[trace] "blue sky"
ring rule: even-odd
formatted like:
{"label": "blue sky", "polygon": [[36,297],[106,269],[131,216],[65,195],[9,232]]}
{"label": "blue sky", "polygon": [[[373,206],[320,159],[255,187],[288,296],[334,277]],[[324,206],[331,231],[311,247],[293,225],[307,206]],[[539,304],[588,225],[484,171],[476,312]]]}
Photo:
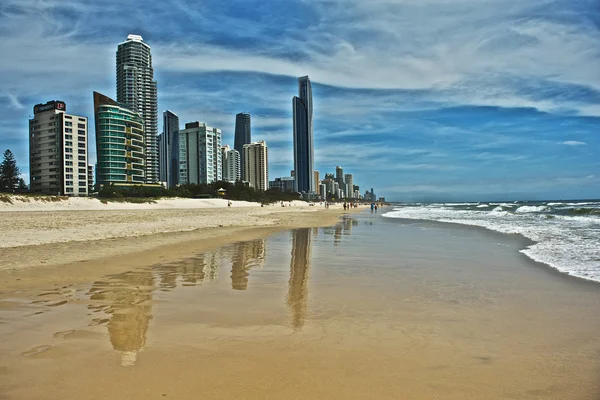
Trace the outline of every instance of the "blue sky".
{"label": "blue sky", "polygon": [[160,2],[117,0],[2,0],[0,12],[0,150],[12,148],[27,179],[27,121],[34,104],[57,98],[66,102],[68,111],[93,118],[92,90],[115,97],[115,47],[130,33],[141,34],[151,46],[159,93],[159,111],[170,109],[179,115],[182,123],[198,120],[222,129],[224,142],[232,144],[235,113],[249,110],[253,119],[253,140],[266,140],[269,147],[270,177],[288,176],[292,165],[291,99],[297,92],[297,76],[309,75],[313,83],[316,168],[323,174],[341,165],[363,189],[374,187],[378,194],[394,200],[464,200],[600,198],[600,3],[596,0],[207,0],[196,1],[166,0]]}

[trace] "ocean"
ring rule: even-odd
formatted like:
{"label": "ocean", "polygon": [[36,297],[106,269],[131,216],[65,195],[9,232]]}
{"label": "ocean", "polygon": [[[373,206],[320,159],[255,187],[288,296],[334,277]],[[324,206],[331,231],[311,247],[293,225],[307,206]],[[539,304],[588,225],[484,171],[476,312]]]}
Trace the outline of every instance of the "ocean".
{"label": "ocean", "polygon": [[428,220],[449,223],[476,226],[507,234],[521,235],[536,243],[520,251],[532,259],[545,264],[563,273],[589,280],[600,282],[600,199],[589,201],[538,201],[467,203],[412,203],[395,205],[392,211],[386,213],[384,217],[417,220]]}

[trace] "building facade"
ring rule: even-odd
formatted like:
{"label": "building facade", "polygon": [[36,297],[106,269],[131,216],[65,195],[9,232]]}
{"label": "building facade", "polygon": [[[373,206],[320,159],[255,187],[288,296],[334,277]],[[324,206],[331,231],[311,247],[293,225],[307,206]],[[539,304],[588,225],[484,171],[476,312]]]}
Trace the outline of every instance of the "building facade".
{"label": "building facade", "polygon": [[[251,138],[251,115],[248,113],[238,113],[236,116],[235,130],[234,143],[234,149],[238,152],[241,158],[243,152],[243,145],[252,143]],[[244,175],[243,171],[244,167],[242,162],[240,168],[240,176],[243,177]]]}
{"label": "building facade", "polygon": [[77,196],[87,196],[89,192],[87,168],[88,158],[88,118],[66,113],[66,104],[61,101],[50,101],[46,103],[34,106],[34,117],[29,120],[29,151],[30,189],[31,193],[39,194]]}
{"label": "building facade", "polygon": [[268,148],[264,140],[244,145],[243,150],[244,180],[249,182],[251,186],[257,190],[266,191],[268,188]]}
{"label": "building facade", "polygon": [[314,180],[315,190],[314,190],[317,195],[320,195],[320,176],[319,171],[314,171]]}
{"label": "building facade", "polygon": [[277,188],[278,189],[283,192],[294,191],[294,178],[292,177],[279,177],[281,178],[276,178],[272,181],[269,181],[269,189]]}
{"label": "building facade", "polygon": [[335,181],[340,185],[338,186],[343,187],[344,183],[344,177],[343,168],[340,166],[336,166],[336,168]]}
{"label": "building facade", "polygon": [[221,147],[222,156],[222,167],[223,181],[225,181],[233,183],[241,180],[241,158],[240,153],[236,150],[227,145]]}
{"label": "building facade", "polygon": [[110,183],[124,185],[140,185],[146,183],[144,121],[138,113],[113,100],[97,92],[94,92],[94,100],[97,160],[96,179],[96,187]]}
{"label": "building facade", "polygon": [[196,121],[196,122],[187,123],[184,130],[179,131],[179,149],[180,153],[179,158],[180,162],[179,167],[180,174],[179,179],[179,184],[206,184],[222,180],[221,130]]}
{"label": "building facade", "polygon": [[145,147],[146,161],[144,175],[147,183],[159,182],[159,161],[157,136],[158,132],[157,97],[157,83],[154,79],[152,63],[151,48],[140,35],[128,35],[127,40],[118,45],[116,56],[116,73],[117,101],[130,110],[138,113],[144,121]]}
{"label": "building facade", "polygon": [[299,96],[294,96],[292,101],[293,113],[293,130],[294,166],[295,190],[299,192],[309,193],[315,191],[314,172],[314,155],[313,132],[313,117],[312,92],[311,83],[309,77],[305,76],[298,79]]}
{"label": "building facade", "polygon": [[179,158],[180,154],[179,149],[179,119],[177,115],[168,109],[163,114],[163,132],[159,136],[159,177],[161,182],[166,182],[166,187],[171,188],[176,187],[179,183]]}

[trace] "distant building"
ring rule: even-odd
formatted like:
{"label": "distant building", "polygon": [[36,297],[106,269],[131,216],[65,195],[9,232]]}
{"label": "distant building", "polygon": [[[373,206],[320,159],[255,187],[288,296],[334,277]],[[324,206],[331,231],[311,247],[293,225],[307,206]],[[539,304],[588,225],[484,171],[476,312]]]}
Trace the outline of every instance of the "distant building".
{"label": "distant building", "polygon": [[180,184],[206,184],[222,180],[221,137],[221,132],[218,128],[213,128],[201,122],[195,121],[196,122],[186,123],[184,130],[179,131],[180,169],[180,176],[179,180]]}
{"label": "distant building", "polygon": [[168,110],[163,113],[163,133],[159,137],[159,160],[160,182],[166,182],[166,188],[176,187],[179,183],[179,158],[180,154],[179,149],[179,116]]}
{"label": "distant building", "polygon": [[319,186],[319,193],[318,193],[322,199],[326,199],[327,195],[327,188],[326,184],[321,183]]}
{"label": "distant building", "polygon": [[241,180],[241,157],[237,150],[233,149],[228,145],[226,145],[221,147],[222,157],[222,168],[223,180],[233,183]]}
{"label": "distant building", "polygon": [[266,191],[268,188],[268,148],[264,140],[259,142],[254,142],[249,144],[245,144],[243,148],[244,180],[249,182],[251,186],[257,190]]}
{"label": "distant building", "polygon": [[[235,130],[234,143],[234,149],[238,152],[241,158],[243,152],[243,145],[251,143],[251,115],[248,113],[238,113],[236,116]],[[241,163],[240,168],[240,176],[244,176],[243,173],[243,163]]]}
{"label": "distant building", "polygon": [[34,117],[29,122],[29,151],[30,189],[31,193],[40,194],[76,196],[87,196],[89,192],[88,173],[87,169],[88,161],[88,118],[66,113],[66,104],[61,101],[50,101],[44,104],[36,104],[33,109]]}
{"label": "distant building", "polygon": [[320,193],[320,180],[319,171],[314,171],[314,178],[315,192],[318,196]]}
{"label": "distant building", "polygon": [[91,194],[93,191],[94,193],[94,170],[92,165],[88,165],[87,167],[88,185],[88,194]]}
{"label": "distant building", "polygon": [[343,168],[340,166],[336,166],[336,172],[335,181],[340,185],[338,186],[343,187],[344,183],[344,177]]}
{"label": "distant building", "polygon": [[385,203],[386,201],[385,197],[379,197],[378,201],[382,203]]}
{"label": "distant building", "polygon": [[130,110],[138,113],[143,121],[145,138],[144,142],[145,148],[145,178],[148,183],[158,182],[159,178],[158,155],[158,144],[157,140],[158,130],[157,99],[157,83],[154,79],[150,46],[144,42],[142,36],[129,34],[126,41],[118,45],[116,56],[116,77],[117,101]]}
{"label": "distant building", "polygon": [[146,183],[145,149],[144,121],[138,113],[102,94],[94,91],[94,101],[96,136],[97,165],[96,174],[97,178],[96,183],[98,190],[100,185],[111,183],[116,184],[142,184]]}
{"label": "distant building", "polygon": [[281,178],[276,178],[272,181],[269,181],[269,189],[277,188],[283,192],[292,191],[294,191],[294,178],[292,177],[279,177]]}
{"label": "distant building", "polygon": [[351,174],[345,174],[344,177],[344,183],[348,185],[350,185],[350,193],[352,193],[354,191],[353,186],[354,182],[353,181],[353,175]]}
{"label": "distant building", "polygon": [[293,142],[294,154],[294,166],[295,190],[299,192],[309,193],[315,191],[314,172],[313,119],[312,90],[310,80],[308,76],[298,78],[299,97],[293,96],[293,130],[294,138]]}

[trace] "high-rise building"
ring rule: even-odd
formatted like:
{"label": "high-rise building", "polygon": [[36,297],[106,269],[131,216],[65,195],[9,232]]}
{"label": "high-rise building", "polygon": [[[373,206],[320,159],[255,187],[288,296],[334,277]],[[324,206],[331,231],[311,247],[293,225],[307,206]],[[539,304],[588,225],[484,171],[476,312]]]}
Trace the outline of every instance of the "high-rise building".
{"label": "high-rise building", "polygon": [[139,114],[144,122],[146,164],[145,165],[145,178],[147,183],[159,182],[159,166],[157,137],[158,133],[157,98],[157,83],[154,79],[150,46],[144,42],[142,36],[129,34],[125,42],[119,43],[116,55],[116,73],[117,101],[129,109]]}
{"label": "high-rise building", "polygon": [[39,194],[78,196],[87,196],[89,191],[87,170],[88,156],[88,118],[66,113],[66,104],[61,101],[50,101],[44,104],[36,104],[33,109],[34,117],[29,122],[29,156],[30,178],[30,192]]}
{"label": "high-rise building", "polygon": [[314,171],[314,178],[315,192],[318,196],[320,193],[320,180],[319,171]]}
{"label": "high-rise building", "polygon": [[241,176],[240,172],[241,166],[241,158],[239,152],[227,145],[221,147],[222,157],[222,180],[233,183],[241,180]]}
{"label": "high-rise building", "polygon": [[144,121],[138,113],[129,109],[123,105],[97,92],[94,92],[94,102],[97,158],[96,179],[97,190],[102,185],[109,183],[118,184],[134,184],[138,185],[146,183],[145,149]]}
{"label": "high-rise building", "polygon": [[[238,113],[236,116],[235,130],[234,143],[234,148],[242,157],[243,151],[243,145],[251,143],[251,115],[248,113]],[[243,178],[244,175],[244,167],[242,162],[240,173]]]}
{"label": "high-rise building", "polygon": [[159,159],[159,181],[166,184],[167,180],[167,170],[166,166],[167,162],[167,148],[165,138],[167,136],[162,133],[157,136],[158,145]]}
{"label": "high-rise building", "polygon": [[269,181],[269,189],[271,189],[276,188],[283,192],[293,191],[294,189],[294,178],[292,177],[279,177],[272,180],[274,181]]}
{"label": "high-rise building", "polygon": [[178,116],[169,110],[163,112],[163,133],[159,137],[159,159],[160,181],[166,182],[167,188],[177,187],[179,180],[179,120]]}
{"label": "high-rise building", "polygon": [[179,182],[182,184],[205,184],[222,180],[221,137],[221,130],[196,121],[197,122],[186,123],[184,130],[179,131],[180,169],[180,177]]}
{"label": "high-rise building", "polygon": [[354,190],[353,185],[354,185],[353,180],[353,174],[345,174],[344,177],[344,183],[348,185],[350,185],[350,192],[351,194]]}
{"label": "high-rise building", "polygon": [[268,188],[268,148],[265,141],[261,141],[243,145],[244,180],[249,182],[251,186],[257,190],[266,191]]}
{"label": "high-rise building", "polygon": [[327,197],[327,186],[325,183],[321,183],[319,186],[319,193],[318,193],[322,199],[326,199]]}
{"label": "high-rise building", "polygon": [[88,183],[88,192],[90,195],[93,191],[94,193],[94,170],[92,165],[88,165],[87,167]]}
{"label": "high-rise building", "polygon": [[342,188],[345,182],[344,181],[344,177],[343,168],[340,166],[336,166],[336,174],[335,181],[339,184],[340,188]]}
{"label": "high-rise building", "polygon": [[294,164],[295,190],[299,192],[309,193],[315,191],[314,170],[313,120],[312,90],[310,80],[308,76],[298,78],[299,96],[293,96],[293,104]]}

